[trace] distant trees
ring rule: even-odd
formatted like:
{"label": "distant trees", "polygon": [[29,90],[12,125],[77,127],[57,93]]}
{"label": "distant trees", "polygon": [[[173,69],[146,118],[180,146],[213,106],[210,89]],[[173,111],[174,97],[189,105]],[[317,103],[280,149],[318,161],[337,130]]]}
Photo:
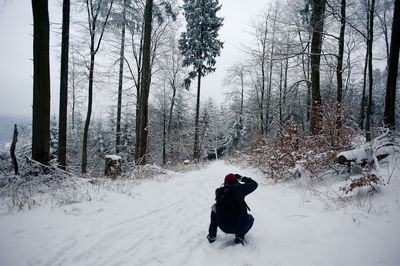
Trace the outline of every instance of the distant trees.
{"label": "distant trees", "polygon": [[193,70],[189,74],[185,82],[187,89],[190,84],[190,80],[197,77],[197,96],[194,135],[194,140],[193,159],[198,161],[200,157],[199,146],[199,124],[200,102],[200,97],[201,77],[207,74],[215,71],[216,57],[219,56],[224,43],[217,39],[219,30],[222,25],[223,18],[217,17],[217,12],[221,9],[218,0],[184,0],[183,6],[186,23],[186,31],[182,33],[179,43],[181,52],[185,56],[183,63],[184,66],[192,66]]}
{"label": "distant trees", "polygon": [[49,56],[49,27],[48,4],[47,0],[38,1],[32,0],[33,22],[33,108],[32,131],[32,158],[37,161],[45,165],[49,163],[50,159],[50,79]]}
{"label": "distant trees", "polygon": [[[162,1],[102,0],[84,1],[70,14],[83,11],[87,17],[82,27],[89,31],[89,50],[85,52],[78,37],[71,35],[71,50],[68,58],[67,7],[69,0],[64,0],[61,67],[58,137],[56,124],[52,121],[50,131],[48,53],[48,25],[47,2],[41,3],[32,2],[34,17],[34,82],[32,154],[34,159],[45,164],[52,160],[57,148],[59,167],[66,168],[66,139],[68,135],[68,159],[71,164],[70,169],[86,172],[88,165],[98,167],[104,154],[116,152],[132,163],[158,162],[166,165],[192,158],[197,161],[241,149],[249,149],[260,143],[260,139],[268,140],[277,136],[284,140],[290,126],[302,134],[312,133],[311,138],[322,138],[327,129],[319,130],[324,122],[332,109],[331,103],[336,106],[336,132],[342,133],[341,128],[358,123],[361,130],[366,125],[366,138],[372,138],[373,128],[384,123],[391,127],[395,127],[395,109],[398,62],[398,0],[392,12],[390,0],[379,2],[375,0],[358,1],[293,0],[290,5],[278,2],[270,6],[255,20],[251,29],[253,40],[242,47],[244,57],[227,70],[225,86],[229,88],[224,104],[218,105],[210,100],[201,108],[201,81],[204,76],[215,71],[216,57],[220,55],[223,44],[217,36],[224,20],[216,15],[221,8],[217,0],[184,0],[183,9],[187,27],[180,37],[176,36],[179,23],[175,22],[178,7],[175,0]],[[112,107],[99,103],[105,109],[98,112],[101,118],[91,121],[94,87],[101,82],[102,92],[116,101]],[[79,109],[82,105],[82,82],[88,82],[87,112],[85,120]],[[386,95],[383,89],[386,76],[385,70],[373,67],[377,61],[388,61]],[[94,59],[101,58],[106,75],[94,74],[95,66],[102,70]],[[197,93],[193,96],[187,90],[193,80],[197,80]],[[355,103],[352,114],[346,113],[349,105]],[[389,62],[389,36],[392,36],[390,58]],[[66,115],[68,108],[71,118],[68,124]],[[70,100],[65,90],[69,84]],[[39,29],[35,26],[47,24]],[[194,120],[194,128],[189,126]]]}

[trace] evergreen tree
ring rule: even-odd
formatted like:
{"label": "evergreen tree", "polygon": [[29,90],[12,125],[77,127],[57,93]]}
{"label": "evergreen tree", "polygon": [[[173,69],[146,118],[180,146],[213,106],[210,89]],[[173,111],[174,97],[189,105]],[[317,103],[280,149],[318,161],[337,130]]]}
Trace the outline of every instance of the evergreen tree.
{"label": "evergreen tree", "polygon": [[223,43],[217,39],[219,30],[222,25],[223,18],[217,17],[217,12],[221,9],[218,0],[184,0],[183,10],[186,21],[186,31],[182,33],[179,43],[179,47],[184,58],[183,66],[193,66],[192,71],[188,73],[188,78],[185,79],[185,85],[187,89],[190,85],[191,79],[198,78],[195,124],[194,143],[194,149],[193,156],[195,160],[199,160],[200,153],[199,150],[199,120],[200,98],[200,93],[201,77],[207,74],[215,71],[215,67],[216,62],[215,57],[219,56]]}

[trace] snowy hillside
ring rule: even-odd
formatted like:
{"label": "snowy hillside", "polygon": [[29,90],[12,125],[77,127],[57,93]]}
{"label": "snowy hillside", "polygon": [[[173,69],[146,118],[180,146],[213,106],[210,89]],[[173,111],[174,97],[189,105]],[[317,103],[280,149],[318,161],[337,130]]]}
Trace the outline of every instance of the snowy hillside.
{"label": "snowy hillside", "polygon": [[[382,188],[382,193],[375,194],[374,198],[364,197],[350,199],[341,197],[338,187],[344,183],[336,177],[329,181],[317,182],[301,179],[282,184],[271,182],[252,169],[244,169],[219,160],[199,170],[182,173],[170,173],[148,180],[137,182],[131,187],[124,187],[125,193],[118,193],[100,186],[90,191],[92,200],[58,207],[50,204],[44,204],[31,210],[9,214],[3,205],[0,216],[0,265],[215,265],[375,265],[399,265],[400,257],[400,206],[399,202],[400,172],[397,168],[390,184]],[[233,236],[218,232],[217,241],[210,245],[206,239],[209,222],[210,206],[213,202],[215,188],[221,185],[224,176],[231,172],[253,177],[259,184],[258,189],[246,198],[255,219],[254,226],[246,237],[246,246],[232,245]]]}

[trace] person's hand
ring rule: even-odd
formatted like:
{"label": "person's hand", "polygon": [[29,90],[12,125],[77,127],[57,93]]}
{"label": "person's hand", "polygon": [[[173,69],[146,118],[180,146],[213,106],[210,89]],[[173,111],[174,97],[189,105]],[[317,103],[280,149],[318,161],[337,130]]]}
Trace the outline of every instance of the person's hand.
{"label": "person's hand", "polygon": [[236,177],[238,181],[241,181],[242,176],[238,174],[235,174]]}

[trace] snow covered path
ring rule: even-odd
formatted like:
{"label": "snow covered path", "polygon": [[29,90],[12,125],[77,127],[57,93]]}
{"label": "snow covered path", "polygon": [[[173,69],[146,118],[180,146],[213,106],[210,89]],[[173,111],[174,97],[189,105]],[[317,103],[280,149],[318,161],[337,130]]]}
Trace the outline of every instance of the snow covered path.
{"label": "snow covered path", "polygon": [[[326,210],[321,202],[308,191],[299,189],[295,184],[273,184],[261,177],[253,170],[239,168],[222,161],[217,161],[200,170],[147,180],[133,189],[133,196],[105,191],[104,200],[96,200],[59,207],[42,206],[29,211],[14,214],[0,213],[0,265],[186,265],[363,265],[400,265],[400,209],[380,209],[380,214],[368,214],[357,208],[332,209]],[[214,189],[221,185],[224,176],[231,172],[253,177],[259,184],[258,189],[246,198],[255,219],[255,225],[246,237],[247,243],[246,247],[229,245],[234,237],[219,231],[216,243],[209,244],[206,239],[209,222],[210,205],[214,202]]]}

